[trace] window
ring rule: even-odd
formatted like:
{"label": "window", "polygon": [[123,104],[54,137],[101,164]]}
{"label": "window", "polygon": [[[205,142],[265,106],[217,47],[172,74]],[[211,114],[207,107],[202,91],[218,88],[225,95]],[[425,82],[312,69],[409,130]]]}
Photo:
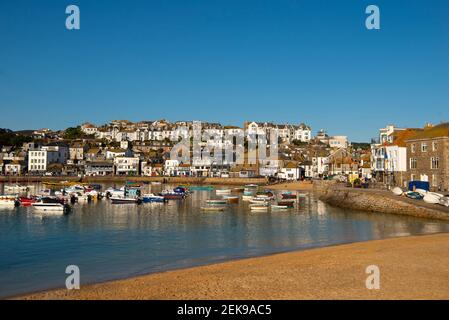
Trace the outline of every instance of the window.
{"label": "window", "polygon": [[410,169],[416,169],[417,167],[417,159],[415,158],[410,158]]}
{"label": "window", "polygon": [[437,143],[438,142],[432,142],[432,151],[437,151],[437,145],[438,147]]}
{"label": "window", "polygon": [[411,152],[414,153],[415,153],[416,149],[416,145],[415,144],[411,144]]}
{"label": "window", "polygon": [[427,146],[428,148],[427,143],[423,142],[421,145],[421,151],[423,152],[427,152]]}
{"label": "window", "polygon": [[431,157],[431,169],[439,169],[439,157]]}
{"label": "window", "polygon": [[411,174],[411,181],[415,181],[415,175],[413,174]]}

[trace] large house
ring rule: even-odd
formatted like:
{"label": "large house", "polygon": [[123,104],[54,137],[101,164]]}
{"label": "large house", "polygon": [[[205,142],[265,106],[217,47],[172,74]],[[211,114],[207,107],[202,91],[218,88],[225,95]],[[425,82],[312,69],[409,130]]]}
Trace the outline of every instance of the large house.
{"label": "large house", "polygon": [[436,126],[428,125],[415,135],[406,140],[407,154],[407,162],[408,168],[407,177],[409,181],[413,181],[417,180],[424,181],[428,181],[432,190],[444,191],[449,190],[449,123],[444,123]]}

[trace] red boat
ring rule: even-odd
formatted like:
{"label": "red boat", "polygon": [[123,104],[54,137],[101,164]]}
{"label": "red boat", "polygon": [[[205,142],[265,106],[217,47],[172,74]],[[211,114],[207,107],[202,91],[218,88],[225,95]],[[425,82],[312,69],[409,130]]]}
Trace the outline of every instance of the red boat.
{"label": "red boat", "polygon": [[285,199],[296,199],[297,197],[297,195],[295,194],[288,193],[284,193],[283,195],[282,193],[282,198]]}
{"label": "red boat", "polygon": [[19,201],[22,206],[30,206],[31,204],[36,202],[37,201],[36,198],[32,197],[19,197]]}
{"label": "red boat", "polygon": [[294,207],[294,202],[292,201],[279,201],[276,203],[280,206]]}

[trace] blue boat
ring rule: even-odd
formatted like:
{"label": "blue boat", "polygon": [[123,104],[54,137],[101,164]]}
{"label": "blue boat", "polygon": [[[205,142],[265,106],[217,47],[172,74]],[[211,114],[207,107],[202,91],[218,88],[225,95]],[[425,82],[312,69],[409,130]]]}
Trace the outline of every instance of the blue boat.
{"label": "blue boat", "polygon": [[162,196],[160,196],[152,194],[145,194],[142,199],[144,203],[152,203],[156,202],[161,203],[165,202],[167,200]]}
{"label": "blue boat", "polygon": [[416,192],[408,191],[410,192],[406,192],[405,195],[409,198],[417,200],[421,200],[425,197],[423,195],[417,192]]}

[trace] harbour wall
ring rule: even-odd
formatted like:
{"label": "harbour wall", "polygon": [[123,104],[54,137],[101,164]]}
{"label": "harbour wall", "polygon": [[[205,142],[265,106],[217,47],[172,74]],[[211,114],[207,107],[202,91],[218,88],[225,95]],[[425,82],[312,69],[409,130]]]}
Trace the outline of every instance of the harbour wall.
{"label": "harbour wall", "polygon": [[170,184],[181,184],[204,185],[244,185],[249,184],[266,185],[268,181],[264,178],[216,178],[176,177],[157,177],[109,176],[84,177],[81,181],[79,177],[68,177],[64,176],[60,177],[21,176],[17,177],[0,176],[0,183],[27,183],[50,182],[57,182],[66,181],[93,183],[123,183],[127,181],[144,182],[158,182]]}
{"label": "harbour wall", "polygon": [[410,199],[403,196],[396,196],[390,191],[385,190],[363,189],[348,188],[340,185],[334,181],[315,181],[313,190],[319,199],[333,206],[348,209],[364,211],[375,213],[380,213],[395,214],[434,219],[449,220],[449,208],[433,204],[428,204],[423,201]]}

